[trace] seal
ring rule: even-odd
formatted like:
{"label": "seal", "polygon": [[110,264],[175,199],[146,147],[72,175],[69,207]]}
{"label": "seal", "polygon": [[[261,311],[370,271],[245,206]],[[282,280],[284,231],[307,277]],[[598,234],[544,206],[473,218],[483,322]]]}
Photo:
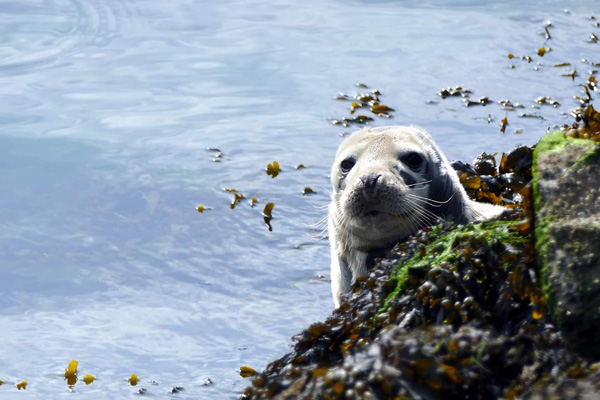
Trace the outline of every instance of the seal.
{"label": "seal", "polygon": [[331,285],[335,307],[339,307],[342,294],[348,292],[356,279],[365,275],[375,263],[375,258],[384,256],[397,242],[406,238],[422,227],[433,225],[440,219],[461,224],[473,221],[491,219],[500,215],[505,209],[499,206],[475,202],[469,199],[454,170],[426,131],[416,126],[390,126],[362,129],[343,141],[338,150],[331,172],[333,190],[328,211],[328,229],[331,251]]}

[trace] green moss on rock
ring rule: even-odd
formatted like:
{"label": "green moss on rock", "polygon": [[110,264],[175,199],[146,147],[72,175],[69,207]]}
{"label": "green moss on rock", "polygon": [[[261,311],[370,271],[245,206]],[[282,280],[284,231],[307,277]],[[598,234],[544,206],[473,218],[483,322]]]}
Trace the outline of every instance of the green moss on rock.
{"label": "green moss on rock", "polygon": [[[461,258],[465,256],[465,248],[457,245],[461,242],[471,242],[478,247],[491,247],[500,242],[506,245],[523,245],[529,239],[518,232],[517,226],[521,221],[499,220],[481,223],[472,223],[449,230],[447,226],[439,225],[433,228],[429,236],[435,238],[429,243],[422,244],[420,252],[407,259],[398,262],[390,276],[394,283],[395,287],[381,311],[385,311],[389,306],[390,300],[402,294],[408,278],[412,275],[426,273],[433,267],[444,265],[452,265]],[[507,262],[502,265],[508,269],[513,265]]]}

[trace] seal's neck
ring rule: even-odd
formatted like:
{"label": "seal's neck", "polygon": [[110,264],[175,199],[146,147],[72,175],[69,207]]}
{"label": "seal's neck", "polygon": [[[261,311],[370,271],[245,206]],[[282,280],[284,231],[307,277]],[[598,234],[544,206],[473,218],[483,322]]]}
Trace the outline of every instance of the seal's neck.
{"label": "seal's neck", "polygon": [[367,270],[371,270],[376,264],[376,259],[382,259],[389,256],[391,250],[393,246],[385,247],[380,248],[372,249],[367,252],[366,260],[365,262]]}
{"label": "seal's neck", "polygon": [[340,266],[343,272],[345,269],[346,275],[350,280],[348,288],[355,283],[357,279],[367,275],[369,271],[374,267],[378,259],[388,257],[393,246],[385,247],[372,249],[368,251],[364,251],[352,250],[346,253],[344,257],[340,257]]}

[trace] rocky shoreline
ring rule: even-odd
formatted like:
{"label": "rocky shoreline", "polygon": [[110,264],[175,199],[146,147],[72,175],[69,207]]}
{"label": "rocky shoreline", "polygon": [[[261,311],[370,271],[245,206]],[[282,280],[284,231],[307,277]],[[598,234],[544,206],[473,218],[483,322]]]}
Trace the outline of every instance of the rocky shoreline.
{"label": "rocky shoreline", "polygon": [[298,335],[292,352],[273,362],[261,373],[256,375],[241,397],[247,399],[558,399],[597,398],[600,393],[600,354],[599,337],[595,333],[600,321],[600,252],[596,249],[600,233],[599,201],[600,179],[600,134],[598,114],[592,110],[582,124],[589,136],[579,138],[562,131],[549,134],[538,143],[535,150],[523,147],[503,156],[497,167],[493,156],[482,155],[471,164],[454,163],[463,184],[473,198],[503,205],[510,209],[499,220],[462,226],[444,223],[420,231],[393,249],[391,257],[379,261],[369,275],[358,282],[346,300],[325,322],[314,324]]}

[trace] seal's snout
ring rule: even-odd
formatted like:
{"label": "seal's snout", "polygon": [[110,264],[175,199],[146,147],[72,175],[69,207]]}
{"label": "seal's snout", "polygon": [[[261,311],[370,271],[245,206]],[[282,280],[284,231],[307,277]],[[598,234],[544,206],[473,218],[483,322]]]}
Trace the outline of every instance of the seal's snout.
{"label": "seal's snout", "polygon": [[382,174],[378,173],[371,173],[373,174],[364,175],[360,177],[363,187],[362,189],[364,194],[367,196],[374,196],[377,190],[381,183]]}

